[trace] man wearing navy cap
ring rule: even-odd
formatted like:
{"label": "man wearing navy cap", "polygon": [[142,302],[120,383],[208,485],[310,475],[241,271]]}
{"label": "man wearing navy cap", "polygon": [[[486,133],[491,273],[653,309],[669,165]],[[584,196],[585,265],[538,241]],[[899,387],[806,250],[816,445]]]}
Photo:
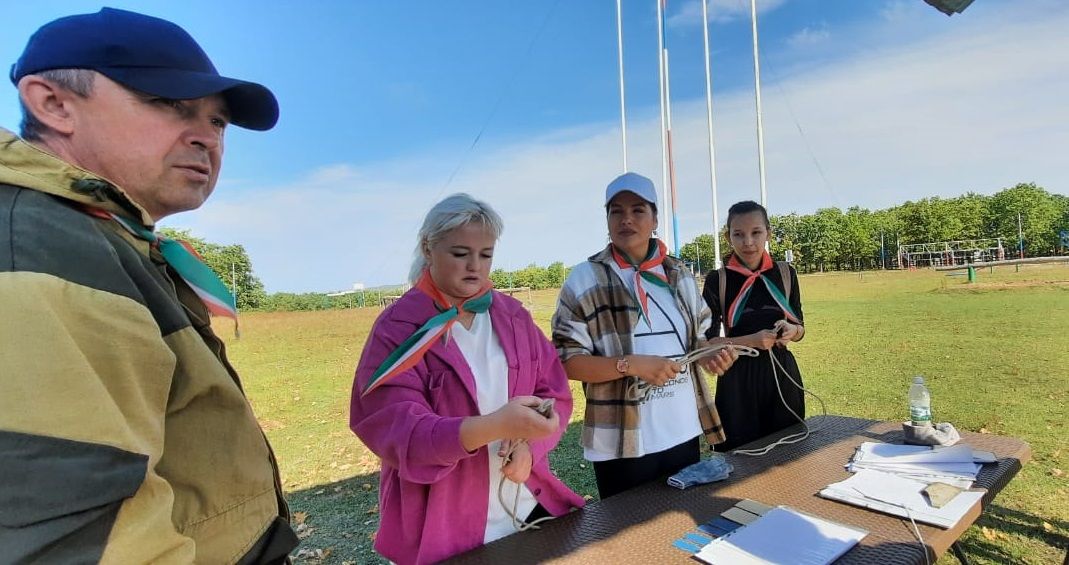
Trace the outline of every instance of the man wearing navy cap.
{"label": "man wearing navy cap", "polygon": [[262,85],[221,76],[196,42],[176,24],[136,13],[106,8],[97,13],[64,17],[39,28],[10,72],[24,110],[20,138],[0,128],[0,549],[3,562],[151,562],[260,563],[284,562],[296,544],[273,455],[209,321],[209,313],[233,313],[233,298],[217,278],[180,244],[155,235],[154,226],[164,216],[200,207],[213,191],[222,163],[224,133],[229,124],[256,130],[269,130],[278,120],[278,105],[272,93]]}

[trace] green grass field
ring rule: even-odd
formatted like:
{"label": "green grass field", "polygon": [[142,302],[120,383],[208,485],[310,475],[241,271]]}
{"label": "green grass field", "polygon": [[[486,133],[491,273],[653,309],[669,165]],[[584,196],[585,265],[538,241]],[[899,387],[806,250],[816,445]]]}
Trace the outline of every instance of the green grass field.
{"label": "green grass field", "polygon": [[[981,269],[977,285],[933,271],[803,275],[800,280],[808,335],[794,349],[808,386],[825,399],[829,413],[896,421],[907,415],[905,395],[912,375],[921,374],[928,380],[935,419],[954,423],[959,429],[1019,437],[1031,443],[1034,457],[962,540],[970,560],[979,563],[1061,563],[1069,543],[1069,445],[1069,265],[1051,265]],[[303,542],[298,559],[328,563],[379,563],[371,544],[377,524],[378,461],[348,429],[348,406],[352,373],[378,308],[306,313],[244,314],[242,340],[229,342],[230,357],[243,376],[248,395],[276,451]],[[575,424],[550,458],[555,471],[576,491],[596,498],[592,472],[579,450]],[[533,294],[532,312],[543,329],[547,329],[557,291],[540,291]],[[573,423],[582,417],[582,394],[573,386],[578,401]],[[810,401],[810,415],[820,408]],[[957,562],[945,555],[939,563]]]}

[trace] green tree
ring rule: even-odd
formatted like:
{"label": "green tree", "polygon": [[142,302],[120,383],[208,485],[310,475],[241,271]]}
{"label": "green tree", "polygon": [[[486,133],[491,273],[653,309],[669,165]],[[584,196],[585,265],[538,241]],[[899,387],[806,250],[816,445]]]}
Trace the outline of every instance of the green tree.
{"label": "green tree", "polygon": [[[1062,211],[1060,219],[1055,227],[1059,234],[1064,231],[1064,232],[1069,233],[1069,196],[1059,195],[1055,194],[1053,196],[1056,202]],[[1069,251],[1069,247],[1063,246],[1061,251],[1064,253]]]}
{"label": "green tree", "polygon": [[871,267],[879,252],[878,234],[875,233],[875,222],[871,213],[866,209],[855,206],[848,209],[841,221],[841,232],[840,255],[842,263],[850,265],[853,269],[859,269]]}
{"label": "green tree", "polygon": [[800,235],[802,252],[808,264],[821,271],[838,266],[841,255],[840,249],[843,238],[843,213],[837,208],[826,208],[818,210],[815,214],[804,216],[800,224]]}
{"label": "green tree", "polygon": [[558,288],[562,286],[567,276],[569,269],[565,267],[563,263],[558,261],[546,267],[541,267],[533,263],[522,269],[514,271],[507,271],[501,268],[495,269],[490,273],[490,278],[496,288],[527,287],[534,289]]}
{"label": "green tree", "polygon": [[223,245],[210,242],[194,236],[187,230],[178,230],[170,228],[160,228],[159,233],[163,236],[188,242],[204,260],[204,261],[235,294],[239,310],[257,309],[265,302],[266,294],[263,284],[254,273],[250,257],[243,246],[239,244]]}
{"label": "green tree", "polygon": [[501,268],[496,268],[490,274],[490,278],[495,288],[506,288],[510,286],[511,278],[510,273]]}
{"label": "green tree", "polygon": [[329,297],[323,293],[294,293],[280,292],[272,294],[265,299],[261,310],[272,311],[304,311],[323,310],[344,307],[348,307],[348,299],[343,303],[338,299],[343,297]]}
{"label": "green tree", "polygon": [[567,270],[563,263],[558,261],[549,265],[546,269],[546,283],[549,288],[558,288],[562,287],[567,275]]}
{"label": "green tree", "polygon": [[1063,224],[1065,212],[1060,201],[1045,190],[1032,183],[1023,183],[996,193],[990,200],[988,221],[992,232],[991,237],[1002,237],[1011,244],[1006,246],[1016,250],[1018,241],[1018,213],[1024,240],[1024,250],[1027,255],[1035,256],[1053,254],[1058,245],[1058,227]]}
{"label": "green tree", "polygon": [[989,216],[989,197],[970,192],[962,196],[950,200],[951,207],[961,223],[961,230],[956,239],[977,239],[984,238],[989,232],[987,224]]}
{"label": "green tree", "polygon": [[538,266],[532,263],[526,267],[515,272],[513,278],[515,287],[528,287],[534,289],[543,289],[549,287],[546,276],[546,269]]}
{"label": "green tree", "polygon": [[769,220],[771,225],[770,244],[770,252],[775,259],[785,258],[787,249],[794,253],[794,262],[803,261],[800,242],[802,223],[802,217],[793,212],[785,215],[771,216]]}
{"label": "green tree", "polygon": [[956,212],[955,207],[951,201],[933,197],[914,202],[907,202],[899,207],[899,216],[902,222],[902,243],[916,244],[932,242],[951,241],[961,239],[964,228],[963,221]]}
{"label": "green tree", "polygon": [[699,273],[703,274],[707,273],[715,268],[713,240],[711,234],[700,234],[693,240],[680,248],[680,258],[689,264],[692,264]]}
{"label": "green tree", "polygon": [[891,208],[884,210],[876,211],[872,215],[874,238],[881,238],[883,255],[880,257],[881,267],[892,267],[897,256],[897,249],[901,236],[902,225],[897,208]]}

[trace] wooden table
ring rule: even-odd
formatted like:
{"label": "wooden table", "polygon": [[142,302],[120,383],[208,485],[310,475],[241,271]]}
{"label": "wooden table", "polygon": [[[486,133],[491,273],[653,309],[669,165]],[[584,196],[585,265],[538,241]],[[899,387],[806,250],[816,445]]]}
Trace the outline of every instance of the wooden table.
{"label": "wooden table", "polygon": [[[908,520],[817,497],[817,492],[827,485],[850,477],[844,466],[857,446],[866,441],[902,443],[901,424],[839,416],[816,417],[807,420],[814,432],[806,441],[778,447],[763,457],[727,456],[735,470],[728,480],[681,491],[658,481],[589,505],[584,509],[544,524],[541,530],[512,535],[457,557],[454,563],[542,563],[547,562],[612,564],[623,563],[694,563],[686,553],[672,546],[672,542],[745,498],[774,506],[782,505],[868,530],[869,535],[840,559],[838,563],[925,563],[924,555]],[[987,489],[981,504],[986,507],[1031,457],[1029,444],[1013,438],[964,432],[962,441],[976,449],[995,452],[998,462],[984,465],[974,486]],[[977,506],[950,530],[919,524],[925,542],[937,556],[945,552],[980,515],[981,509]],[[802,428],[800,424],[746,446],[759,447]]]}

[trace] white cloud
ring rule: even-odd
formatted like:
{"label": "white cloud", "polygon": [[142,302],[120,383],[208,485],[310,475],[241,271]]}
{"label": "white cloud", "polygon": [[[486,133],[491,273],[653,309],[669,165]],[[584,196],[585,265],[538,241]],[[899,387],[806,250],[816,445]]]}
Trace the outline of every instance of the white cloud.
{"label": "white cloud", "polygon": [[[710,23],[725,23],[740,19],[748,19],[751,12],[750,2],[746,0],[710,0],[708,7],[708,18]],[[696,27],[702,24],[702,0],[688,0],[682,4],[678,11],[668,16],[667,24],[672,27]],[[774,10],[784,3],[784,0],[761,0],[756,3],[758,15]]]}
{"label": "white cloud", "polygon": [[829,40],[831,35],[829,31],[826,22],[820,26],[816,27],[812,27],[808,26],[791,35],[787,40],[787,44],[794,48],[802,48],[823,43]]}
{"label": "white cloud", "polygon": [[890,23],[900,23],[909,21],[914,19],[921,13],[933,8],[917,0],[893,0],[888,2],[881,8],[880,13],[881,18]]}
{"label": "white cloud", "polygon": [[[1020,13],[963,18],[924,40],[873,45],[847,52],[838,62],[790,69],[765,82],[764,97],[769,204],[773,213],[810,212],[820,207],[860,205],[874,209],[932,195],[953,196],[968,190],[990,193],[1019,182],[1034,181],[1055,193],[1069,191],[1069,170],[1063,164],[1069,140],[1069,44],[1069,11],[1048,13],[1041,19],[1029,19]],[[166,223],[189,228],[211,241],[244,243],[269,291],[343,289],[358,281],[371,285],[399,282],[406,274],[419,223],[428,208],[448,192],[466,191],[493,204],[507,223],[494,264],[511,270],[531,263],[578,262],[606,244],[602,199],[604,185],[621,170],[618,125],[594,123],[549,132],[507,145],[475,151],[449,187],[442,184],[459,161],[458,155],[424,154],[390,162],[324,166],[291,185],[255,188],[221,186],[209,206]],[[752,94],[746,90],[716,94],[715,109],[721,218],[731,202],[759,198]],[[704,99],[673,103],[681,240],[686,241],[712,228]],[[655,117],[629,123],[629,165],[661,185],[659,125]],[[854,33],[891,38],[892,32],[877,29]],[[829,42],[847,41],[839,30]],[[814,160],[825,170],[827,182],[818,173]]]}

